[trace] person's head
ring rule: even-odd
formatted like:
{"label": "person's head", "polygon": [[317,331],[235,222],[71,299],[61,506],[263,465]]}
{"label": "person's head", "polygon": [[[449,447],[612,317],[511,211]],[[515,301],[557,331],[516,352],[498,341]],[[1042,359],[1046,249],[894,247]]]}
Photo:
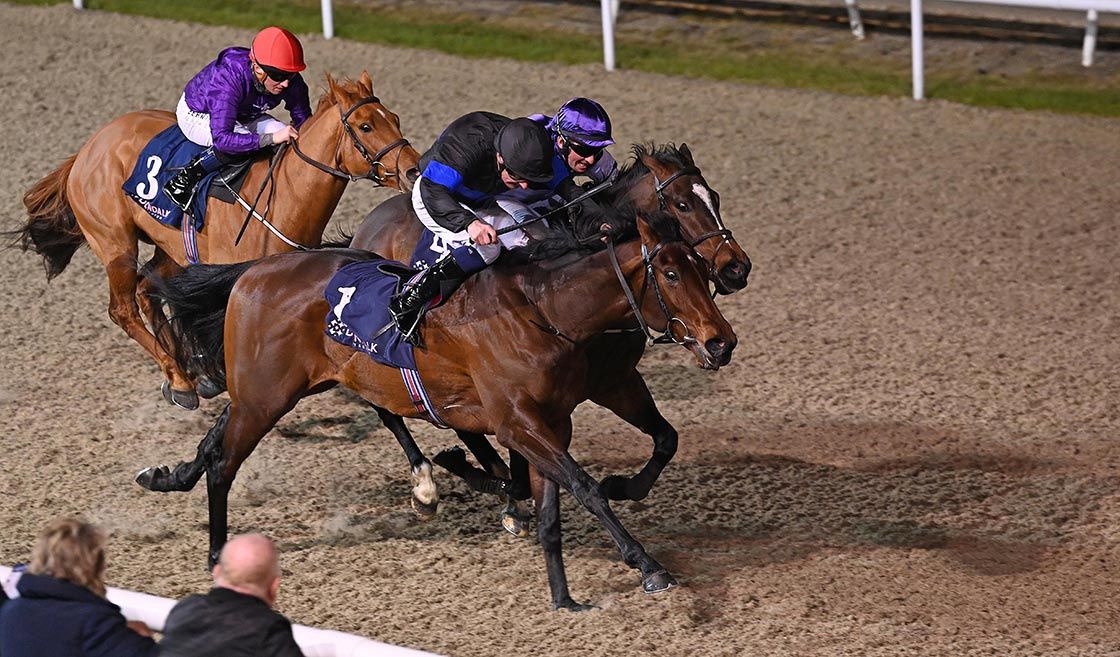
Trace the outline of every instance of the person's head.
{"label": "person's head", "polygon": [[28,568],[28,573],[61,579],[88,589],[103,598],[106,592],[104,577],[106,565],[104,547],[106,538],[104,532],[95,526],[72,517],[64,517],[52,521],[41,533],[33,550],[31,563]]}
{"label": "person's head", "polygon": [[306,68],[301,44],[292,33],[280,27],[270,26],[260,31],[253,40],[250,55],[254,75],[259,83],[271,94],[278,94],[288,86],[292,77]]}
{"label": "person's head", "polygon": [[614,143],[611,132],[611,120],[603,107],[595,101],[587,98],[576,97],[562,105],[547,126],[555,137],[557,148],[565,158],[569,169],[578,174],[585,173],[597,161],[605,147]]}
{"label": "person's head", "polygon": [[519,189],[548,184],[553,178],[552,164],[553,150],[551,140],[545,128],[528,118],[518,118],[503,126],[496,137],[497,163],[503,183],[510,189]]}
{"label": "person's head", "polygon": [[271,606],[275,604],[280,586],[281,572],[276,549],[272,541],[261,534],[246,534],[234,538],[225,544],[220,554],[219,561],[214,567],[212,574],[216,586],[230,589],[259,598]]}

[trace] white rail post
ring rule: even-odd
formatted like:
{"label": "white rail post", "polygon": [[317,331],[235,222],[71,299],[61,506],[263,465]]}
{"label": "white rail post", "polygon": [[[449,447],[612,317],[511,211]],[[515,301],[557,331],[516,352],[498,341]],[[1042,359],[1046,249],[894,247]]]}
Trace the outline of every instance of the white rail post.
{"label": "white rail post", "polygon": [[332,0],[321,0],[322,21],[324,38],[330,40],[334,35],[334,30],[333,13]]}
{"label": "white rail post", "polygon": [[845,0],[851,31],[854,37],[859,40],[865,39],[865,33],[860,14],[858,5],[856,0]]}
{"label": "white rail post", "polygon": [[83,0],[73,0],[73,5],[75,8],[80,10],[83,9]]}
{"label": "white rail post", "polygon": [[607,71],[612,71],[615,69],[614,16],[613,14],[617,11],[614,5],[617,0],[601,0],[601,12],[603,39],[604,59],[604,64]]}
{"label": "white rail post", "polygon": [[911,25],[912,47],[912,67],[913,99],[918,100],[924,99],[924,79],[923,70],[924,66],[923,45],[923,27],[922,0],[911,0]]}
{"label": "white rail post", "polygon": [[1097,25],[1098,14],[1097,10],[1088,10],[1085,36],[1083,45],[1082,62],[1083,67],[1088,67],[1092,66],[1097,37],[1098,23]]}

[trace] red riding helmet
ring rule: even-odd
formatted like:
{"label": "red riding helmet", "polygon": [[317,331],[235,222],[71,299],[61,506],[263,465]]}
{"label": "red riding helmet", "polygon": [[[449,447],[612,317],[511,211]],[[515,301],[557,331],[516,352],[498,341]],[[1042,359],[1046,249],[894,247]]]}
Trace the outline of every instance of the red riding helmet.
{"label": "red riding helmet", "polygon": [[258,64],[293,73],[303,71],[306,67],[304,62],[302,46],[296,37],[290,32],[280,27],[270,26],[260,31],[253,40],[251,51]]}

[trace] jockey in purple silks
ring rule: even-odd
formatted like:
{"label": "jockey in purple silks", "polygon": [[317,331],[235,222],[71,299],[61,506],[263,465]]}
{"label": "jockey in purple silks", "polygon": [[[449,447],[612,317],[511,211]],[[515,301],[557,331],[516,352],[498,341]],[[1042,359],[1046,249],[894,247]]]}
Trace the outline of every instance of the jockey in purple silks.
{"label": "jockey in purple silks", "polygon": [[[563,104],[553,117],[541,114],[530,115],[530,119],[545,127],[553,141],[554,155],[552,164],[553,178],[547,184],[527,189],[513,189],[498,196],[499,204],[520,223],[543,213],[561,199],[572,198],[575,176],[586,176],[594,184],[603,183],[617,175],[618,164],[605,148],[613,143],[611,120],[603,107],[595,101],[587,98],[576,97]],[[594,209],[594,201],[588,198],[588,204]]]}
{"label": "jockey in purple silks", "polygon": [[[170,199],[185,211],[189,206],[198,183],[205,175],[226,165],[252,156],[257,150],[297,138],[297,130],[311,115],[308,87],[298,72],[306,69],[302,47],[297,38],[285,29],[273,26],[263,29],[254,39],[251,48],[235,47],[225,49],[187,84],[176,111],[179,128],[190,141],[208,148],[173,177],[163,188]],[[292,118],[291,126],[279,121],[266,112],[284,102]]]}

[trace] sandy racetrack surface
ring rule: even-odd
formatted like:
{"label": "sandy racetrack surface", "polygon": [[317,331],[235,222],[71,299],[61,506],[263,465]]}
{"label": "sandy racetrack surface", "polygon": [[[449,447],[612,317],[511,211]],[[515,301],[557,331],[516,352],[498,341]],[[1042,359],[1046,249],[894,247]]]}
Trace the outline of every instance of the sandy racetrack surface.
{"label": "sandy racetrack surface", "polygon": [[[1120,226],[1117,222],[1120,132],[1113,120],[774,90],[600,69],[472,60],[308,37],[309,82],[371,70],[378,93],[402,118],[407,136],[422,147],[463,110],[486,109],[513,114],[548,110],[574,94],[597,97],[613,112],[621,141],[686,141],[723,202],[725,218],[756,264],[749,289],[719,302],[741,340],[732,365],[715,374],[701,372],[684,350],[657,349],[641,365],[664,414],[681,432],[680,452],[645,502],[615,505],[622,522],[683,584],[672,592],[646,597],[594,518],[564,495],[565,556],[574,597],[601,607],[583,614],[550,611],[543,561],[535,539],[517,540],[498,528],[496,502],[441,473],[444,498],[437,520],[422,524],[409,511],[408,466],[395,441],[357,400],[336,390],[303,402],[263,442],[243,469],[231,494],[231,529],[275,536],[285,553],[281,610],[294,620],[450,655],[837,655],[1107,655],[1120,651],[1120,409]],[[1,250],[0,377],[0,562],[25,561],[38,528],[58,513],[80,513],[112,529],[109,584],[175,598],[207,587],[205,487],[186,494],[149,494],[131,481],[141,467],[188,458],[225,401],[213,399],[193,414],[164,405],[157,368],[107,317],[107,283],[101,264],[84,248],[65,273],[48,286],[37,256]],[[5,45],[0,212],[5,230],[23,221],[22,194],[112,117],[143,107],[173,108],[184,82],[222,47],[250,40],[247,32],[72,10],[0,6],[0,29]],[[573,453],[595,476],[632,471],[649,455],[649,440],[598,408],[578,410]],[[352,185],[333,223],[350,228],[387,193]],[[454,436],[411,422],[428,454],[454,443]]]}

